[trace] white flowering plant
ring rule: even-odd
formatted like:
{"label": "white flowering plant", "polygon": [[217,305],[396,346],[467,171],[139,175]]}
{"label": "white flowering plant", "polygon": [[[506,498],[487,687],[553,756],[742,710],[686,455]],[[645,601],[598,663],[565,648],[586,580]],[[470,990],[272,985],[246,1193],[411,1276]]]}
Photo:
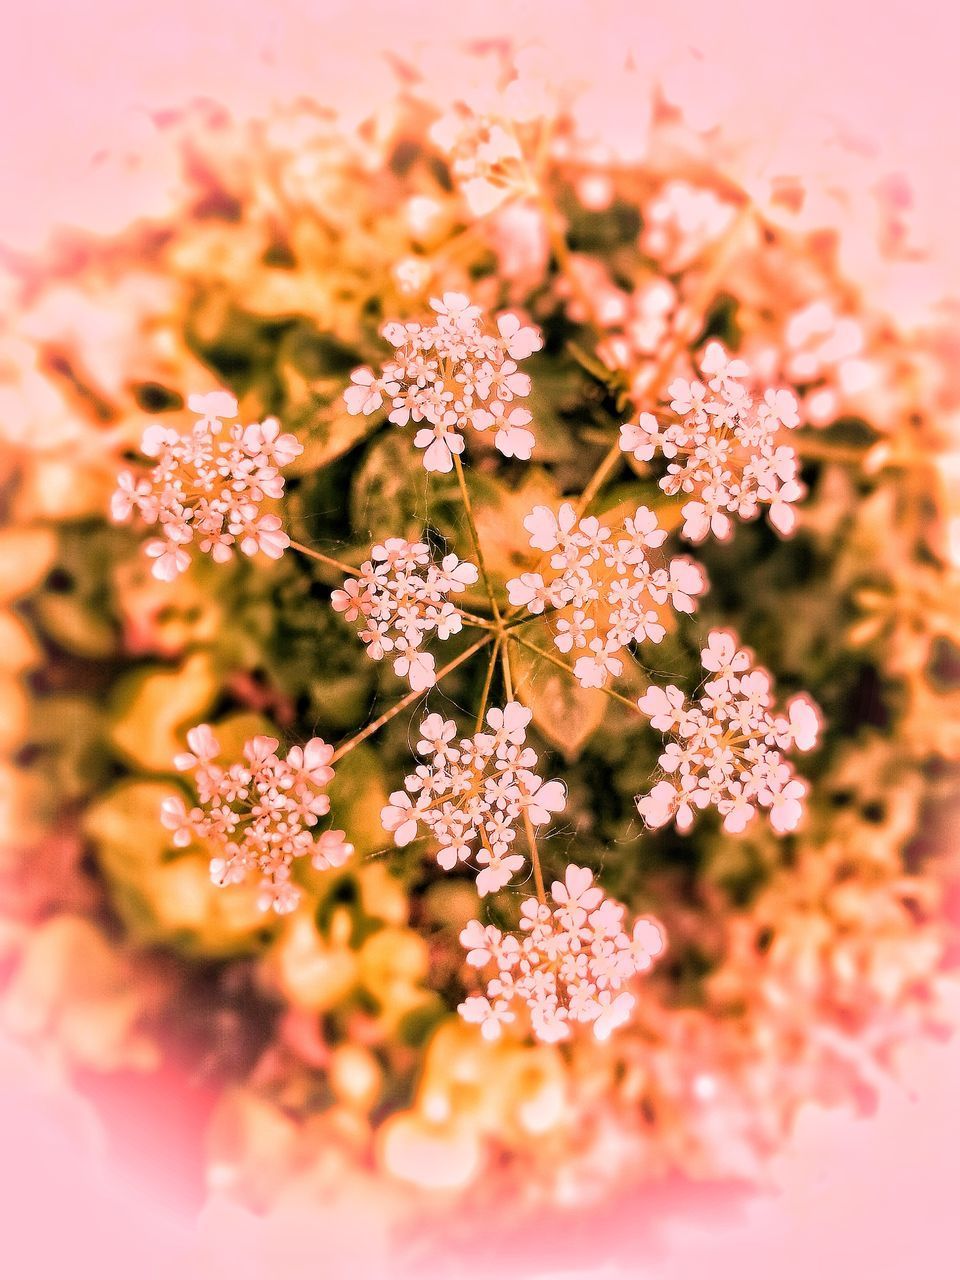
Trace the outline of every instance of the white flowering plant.
{"label": "white flowering plant", "polygon": [[[880,311],[846,276],[837,237],[812,224],[794,185],[745,180],[666,99],[631,116],[630,144],[605,145],[584,102],[542,94],[521,59],[505,58],[496,87],[436,104],[426,83],[409,83],[390,112],[351,132],[308,103],[241,126],[207,103],[165,124],[185,163],[177,211],[104,241],[82,236],[15,273],[10,320],[0,332],[0,414],[8,495],[0,679],[11,709],[3,727],[1,907],[9,919],[0,1018],[87,1076],[187,1065],[216,1099],[205,1159],[209,1178],[260,1205],[295,1189],[330,1199],[375,1173],[493,1204],[584,1201],[637,1175],[753,1176],[806,1101],[862,1100],[908,1036],[939,1026],[939,988],[952,956],[947,915],[949,848],[930,831],[956,770],[958,611],[948,492],[937,457],[957,391],[947,338]],[[629,85],[630,104],[647,103],[649,85]]]}
{"label": "white flowering plant", "polygon": [[[687,831],[696,809],[717,806],[728,833],[740,833],[762,808],[780,834],[799,826],[806,787],[780,753],[816,746],[820,714],[806,694],[790,699],[786,718],[771,715],[771,682],[727,633],[711,631],[701,658],[709,678],[697,709],[687,709],[680,689],[653,686],[637,701],[615,688],[628,663],[663,640],[676,612],[691,613],[708,584],[704,570],[688,556],[666,559],[660,549],[668,536],[651,507],[640,505],[615,532],[588,511],[622,450],[646,463],[658,448],[671,461],[659,486],[667,495],[696,494],[680,511],[684,540],[732,537],[731,513],[752,520],[768,505],[771,524],[783,535],[794,530],[793,502],[802,497],[796,453],[780,437],[799,423],[797,400],[787,389],[767,389],[756,400],[745,384],[751,369],[712,340],[698,361],[708,384],[676,378],[667,389],[676,422],[662,426],[650,408],[640,404],[573,503],[534,507],[522,518],[539,568],[506,581],[506,597],[488,570],[463,461],[468,433],[494,431],[494,448],[502,457],[528,463],[536,450],[530,411],[513,403],[531,392],[531,380],[516,364],[544,347],[540,330],[510,310],[496,317],[496,333],[484,331],[482,309],[450,290],[431,301],[431,323],[387,321],[380,332],[397,353],[377,373],[367,366],[354,370],[343,398],[348,415],[385,415],[390,428],[418,427],[412,441],[427,473],[455,473],[474,562],[448,552],[437,564],[426,542],[409,543],[399,530],[372,548],[359,573],[329,554],[291,540],[276,513],[261,513],[260,502],[284,495],[280,464],[297,459],[303,447],[274,420],[223,429],[239,408],[225,391],[190,398],[189,407],[201,415],[186,438],[159,425],[146,428],[140,451],[157,462],[145,478],[124,472],[112,504],[115,519],[136,513],[164,533],[144,546],[156,577],[169,581],[189,565],[188,544],[223,562],[239,550],[276,558],[288,547],[343,576],[329,603],[349,621],[363,618],[359,636],[374,661],[389,654],[411,691],[336,749],[317,738],[277,760],[277,739],[258,737],[244,746],[245,763],[224,769],[211,761],[219,749],[208,724],[191,730],[192,751],[178,758],[180,768],[197,767],[201,806],[188,811],[179,797],[164,802],[163,819],[181,845],[194,836],[214,843],[211,877],[224,887],[257,874],[262,907],[284,914],[297,908],[301,894],[291,879],[293,860],[310,851],[314,867],[341,867],[352,847],[339,829],[314,838],[311,829],[330,806],[314,789],[334,777],[332,766],[459,667],[474,657],[487,663],[472,736],[456,740],[457,722],[432,712],[419,724],[418,763],[382,809],[382,826],[400,849],[416,843],[424,830],[442,869],[473,868],[480,898],[514,884],[529,865],[536,894],[519,909],[524,946],[498,939],[486,957],[499,968],[485,995],[469,995],[459,1012],[494,1040],[524,1005],[532,1033],[546,1042],[566,1038],[576,1023],[591,1023],[599,1039],[628,1017],[635,997],[621,986],[663,950],[663,936],[651,918],[636,921],[632,945],[622,931],[624,908],[590,886],[593,873],[570,864],[551,892],[559,912],[550,915],[537,833],[566,808],[565,783],[540,777],[537,750],[526,740],[534,712],[515,697],[515,664],[525,650],[556,666],[578,684],[651,716],[653,727],[678,731],[658,761],[664,777],[636,801],[638,813],[651,828],[674,818]],[[443,642],[466,631],[481,634],[440,670],[421,646],[428,634]],[[545,620],[551,627],[554,651],[538,647],[528,624]],[[451,600],[479,581],[483,595],[474,613]],[[656,382],[681,358],[682,344],[672,342]],[[479,927],[473,919],[461,934],[466,948]],[[503,703],[489,705],[499,679]]]}

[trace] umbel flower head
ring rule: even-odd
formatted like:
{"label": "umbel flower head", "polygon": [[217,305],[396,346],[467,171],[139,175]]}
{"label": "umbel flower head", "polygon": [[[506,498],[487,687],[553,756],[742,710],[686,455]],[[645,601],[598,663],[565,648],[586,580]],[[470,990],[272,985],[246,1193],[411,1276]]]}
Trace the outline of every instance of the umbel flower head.
{"label": "umbel flower head", "polygon": [[434,655],[420,651],[422,642],[432,633],[441,641],[462,630],[462,616],[448,598],[478,580],[478,568],[450,553],[438,565],[431,560],[429,547],[423,543],[410,543],[401,538],[391,538],[373,548],[370,560],[362,565],[357,578],[346,578],[343,589],[332,592],[331,605],[349,621],[363,619],[358,634],[374,661],[393,654],[395,673],[407,679],[412,689],[420,692],[434,685],[436,677]]}
{"label": "umbel flower head", "polygon": [[518,317],[508,312],[498,317],[496,335],[483,332],[480,307],[472,306],[464,294],[449,292],[430,302],[437,316],[433,324],[388,322],[381,334],[396,350],[395,358],[385,363],[379,378],[367,367],[355,370],[344,400],[350,414],[372,414],[388,402],[388,421],[398,426],[424,423],[414,437],[415,446],[424,450],[424,466],[427,471],[448,472],[453,469],[453,456],[464,452],[464,430],[495,431],[495,446],[504,456],[529,459],[536,439],[528,428],[531,412],[515,403],[530,393],[530,378],[519,370],[516,363],[541,348],[542,340],[537,328],[522,325]]}
{"label": "umbel flower head", "polygon": [[622,675],[623,664],[619,655],[630,643],[660,642],[666,633],[657,607],[668,604],[680,612],[693,612],[696,598],[707,587],[703,570],[687,557],[677,557],[655,568],[651,561],[667,536],[650,509],[640,506],[615,535],[594,516],[578,519],[573,505],[564,502],[556,515],[547,507],[538,505],[524,521],[533,547],[551,555],[546,567],[508,581],[509,602],[537,615],[548,609],[560,612],[554,623],[555,647],[575,658],[574,672],[582,687],[602,687],[609,677]]}
{"label": "umbel flower head", "polygon": [[532,712],[517,702],[511,702],[486,712],[486,729],[455,743],[456,724],[432,713],[421,723],[417,752],[426,760],[405,781],[406,790],[392,793],[380,816],[385,829],[393,834],[396,845],[403,847],[416,838],[422,823],[440,847],[436,858],[441,867],[450,871],[459,863],[470,863],[478,868],[477,891],[482,896],[502,888],[524,864],[524,857],[512,851],[517,824],[525,814],[536,828],[565,807],[566,791],[562,781],[544,781],[536,772],[538,754],[524,743]]}
{"label": "umbel flower head", "polygon": [[700,365],[708,383],[680,378],[670,383],[671,408],[678,420],[663,426],[652,413],[641,413],[637,422],[621,426],[620,447],[640,461],[650,461],[658,450],[671,462],[659,485],[667,494],[691,494],[693,498],[682,507],[684,538],[701,543],[711,532],[722,541],[732,536],[731,514],[745,520],[755,519],[764,505],[768,508],[770,521],[781,534],[791,533],[797,519],[792,505],[805,491],[798,478],[798,462],[795,450],[779,441],[782,429],[792,429],[800,423],[795,395],[785,390],[767,390],[758,402],[740,380],[749,376],[750,369],[742,359],[730,360],[718,342],[708,344]]}
{"label": "umbel flower head", "polygon": [[146,555],[154,560],[153,575],[169,582],[190,567],[190,547],[196,547],[219,563],[231,559],[237,547],[249,557],[260,551],[276,560],[290,543],[277,514],[262,510],[264,502],[281,498],[285,484],[279,470],[303,452],[295,436],[280,432],[279,424],[272,417],[259,424],[225,426],[223,419],[234,418],[239,410],[236,400],[225,392],[190,396],[188,406],[199,417],[187,436],[157,423],[145,429],[140,451],[157,462],[147,477],[123,472],[112,500],[113,520],[126,522],[135,510],[146,523],[160,525],[160,536],[145,543]]}
{"label": "umbel flower head", "polygon": [[552,1043],[569,1038],[573,1024],[591,1024],[595,1038],[602,1041],[630,1018],[636,997],[624,987],[638,974],[647,971],[665,944],[661,928],[651,918],[638,918],[629,934],[624,927],[625,906],[604,896],[588,868],[569,865],[562,882],[555,881],[551,888],[552,906],[529,896],[522,905],[519,938],[472,919],[460,934],[469,966],[492,973],[483,995],[469,996],[458,1008],[465,1021],[480,1025],[482,1036],[493,1041],[501,1036],[503,1024],[515,1022],[518,1009],[526,1009],[534,1036]]}
{"label": "umbel flower head", "polygon": [[218,887],[238,883],[253,875],[260,875],[259,905],[262,911],[291,912],[298,904],[302,893],[290,878],[292,861],[307,854],[317,869],[340,867],[354,851],[342,831],[329,830],[317,836],[313,829],[331,807],[325,789],[335,774],[330,765],[334,749],[317,737],[290,749],[285,760],[277,756],[278,739],[261,735],[245,743],[242,761],[225,766],[215,763],[221,749],[209,725],[199,725],[187,733],[189,751],[174,758],[177,769],[193,772],[200,804],[188,810],[181,797],[171,797],[162,804],[161,821],[173,834],[174,845],[184,847],[195,838],[211,843],[217,851],[210,864],[211,879]]}
{"label": "umbel flower head", "polygon": [[680,831],[689,831],[697,811],[714,805],[723,817],[724,831],[739,834],[760,808],[768,811],[772,827],[780,834],[797,828],[807,784],[795,776],[783,753],[791,749],[810,751],[817,743],[820,725],[819,711],[806,694],[790,698],[782,715],[772,712],[771,678],[765,671],[751,668],[751,657],[728,631],[713,630],[700,656],[708,678],[698,702],[689,705],[680,688],[651,686],[638,702],[639,709],[650,718],[653,728],[675,734],[658,761],[667,776],[636,802],[639,812],[649,826],[658,828],[674,818]]}

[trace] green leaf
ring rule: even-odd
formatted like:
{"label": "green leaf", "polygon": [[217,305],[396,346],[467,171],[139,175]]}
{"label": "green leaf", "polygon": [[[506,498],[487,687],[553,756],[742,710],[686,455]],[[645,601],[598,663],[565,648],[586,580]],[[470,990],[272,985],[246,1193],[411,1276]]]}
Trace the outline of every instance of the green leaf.
{"label": "green leaf", "polygon": [[[468,488],[474,508],[475,520],[487,567],[493,578],[501,583],[530,567],[540,554],[530,549],[530,536],[522,522],[536,504],[555,506],[558,500],[555,482],[548,473],[538,467],[529,467],[525,472],[520,486],[514,491],[486,476],[478,481],[468,472]],[[471,550],[469,558],[474,558]]]}
{"label": "green leaf", "polygon": [[135,879],[144,869],[161,862],[170,850],[170,834],[160,825],[159,814],[163,800],[178,793],[175,785],[156,781],[125,781],[102,796],[87,809],[83,822],[84,833],[97,847],[99,862],[111,877]]}
{"label": "green leaf", "polygon": [[88,658],[100,659],[115,655],[119,642],[113,587],[106,569],[114,564],[130,546],[129,531],[82,522],[62,529],[53,570],[36,596],[33,607],[42,628],[61,648]]}
{"label": "green leaf", "polygon": [[0,604],[6,604],[34,590],[54,563],[57,553],[57,537],[53,531],[43,526],[37,526],[32,528],[23,527],[0,530]]}
{"label": "green leaf", "polygon": [[348,413],[342,407],[339,412],[326,410],[314,402],[309,406],[300,405],[295,413],[286,417],[285,426],[299,436],[304,446],[304,453],[286,468],[290,475],[309,474],[347,453],[360,442],[380,429],[382,421]]}
{"label": "green leaf", "polygon": [[128,760],[144,769],[154,772],[170,772],[174,755],[182,750],[186,730],[200,722],[215,698],[219,684],[209,654],[202,652],[189,656],[176,670],[153,667],[136,671],[118,684],[112,700],[113,722],[110,737],[113,746]]}
{"label": "green leaf", "polygon": [[[569,764],[577,759],[585,743],[600,726],[604,718],[608,699],[601,689],[583,689],[575,678],[532,651],[517,644],[510,655],[518,699],[532,711],[534,723],[551,744],[563,754]],[[554,651],[552,636],[543,623],[524,628],[524,635],[540,648],[550,652]]]}
{"label": "green leaf", "polygon": [[372,443],[354,477],[350,498],[351,523],[357,536],[363,544],[390,536],[419,537],[428,516],[428,480],[422,466],[422,455],[413,445],[410,433],[396,428]]}
{"label": "green leaf", "polygon": [[104,742],[104,717],[102,707],[95,701],[69,694],[51,694],[36,700],[30,734],[30,743],[44,748],[50,753],[45,762],[45,769],[53,778],[62,798],[79,798],[103,782],[108,773],[110,757]]}
{"label": "green leaf", "polygon": [[335,776],[328,788],[331,804],[330,820],[334,826],[346,829],[348,840],[355,846],[358,857],[383,850],[391,844],[390,837],[385,833],[380,818],[381,810],[387,802],[387,790],[379,758],[375,750],[362,743],[342,758],[335,766]]}

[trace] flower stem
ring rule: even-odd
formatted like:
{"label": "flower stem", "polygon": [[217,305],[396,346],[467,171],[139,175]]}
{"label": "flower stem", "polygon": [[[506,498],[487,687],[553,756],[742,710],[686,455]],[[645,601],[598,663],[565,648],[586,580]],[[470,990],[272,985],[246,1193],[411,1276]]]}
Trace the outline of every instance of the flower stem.
{"label": "flower stem", "polygon": [[[519,635],[515,635],[513,639],[520,645],[537,654],[544,659],[576,678],[573,667],[553,654]],[[634,701],[610,688],[601,685],[600,692],[635,711],[637,709]]]}
{"label": "flower stem", "polygon": [[517,627],[526,626],[526,622],[537,622],[542,618],[547,617],[547,613],[559,613],[559,609],[550,604],[542,613],[528,613],[522,618],[517,618],[517,613],[524,611],[524,605],[517,604],[503,617],[503,631],[513,631]]}
{"label": "flower stem", "polygon": [[480,571],[484,584],[494,619],[498,626],[500,622],[500,612],[486,567],[475,522],[474,516],[461,461],[458,455],[453,455],[453,459],[463,502]]}
{"label": "flower stem", "polygon": [[502,642],[502,636],[497,635],[488,665],[479,708],[476,720],[475,729],[476,733],[480,732],[485,714],[491,686]]}
{"label": "flower stem", "polygon": [[614,470],[619,466],[622,456],[619,435],[583,490],[575,508],[578,521],[582,516]]}
{"label": "flower stem", "polygon": [[[331,763],[341,759],[355,747],[376,732],[412,703],[422,696],[424,691],[413,690],[396,704],[335,750]],[[482,648],[491,643],[493,636],[489,634],[482,637],[436,673],[435,683],[439,683],[445,676],[464,663]]]}
{"label": "flower stem", "polygon": [[454,606],[459,614],[469,625],[487,630],[494,633],[498,632],[497,626],[487,619],[471,613],[458,607]]}
{"label": "flower stem", "polygon": [[355,576],[358,571],[356,567],[324,554],[291,539],[289,546],[295,550],[312,559],[336,569],[347,576]]}
{"label": "flower stem", "polygon": [[[533,824],[530,818],[528,809],[524,806],[523,811],[524,827],[529,849],[538,901],[543,905],[546,901],[545,888]],[[509,653],[509,643],[502,645],[501,654],[506,697],[507,701],[513,701],[513,684]]]}

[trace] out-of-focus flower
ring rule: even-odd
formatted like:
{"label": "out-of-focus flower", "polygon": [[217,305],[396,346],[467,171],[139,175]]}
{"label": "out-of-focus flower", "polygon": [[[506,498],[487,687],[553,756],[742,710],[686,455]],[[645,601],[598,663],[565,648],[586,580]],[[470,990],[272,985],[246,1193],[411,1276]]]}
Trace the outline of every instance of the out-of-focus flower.
{"label": "out-of-focus flower", "polygon": [[403,293],[418,294],[425,288],[431,278],[433,271],[430,263],[426,259],[409,256],[397,263],[393,271],[398,287]]}
{"label": "out-of-focus flower", "polygon": [[188,437],[158,424],[146,429],[140,450],[158,461],[147,478],[128,472],[122,473],[112,504],[113,519],[126,522],[135,511],[147,524],[159,524],[162,536],[145,543],[145,554],[154,561],[153,575],[170,582],[190,566],[189,546],[194,546],[220,563],[232,558],[236,547],[250,557],[259,551],[276,560],[290,543],[277,514],[261,510],[264,501],[282,497],[284,484],[280,469],[302,453],[302,447],[293,435],[281,432],[275,418],[245,428],[239,425],[228,428],[224,438],[224,419],[237,416],[237,401],[227,393],[217,392],[202,396],[190,396],[189,408],[200,416]]}
{"label": "out-of-focus flower", "polygon": [[602,311],[599,317],[605,328],[611,327],[615,330],[598,345],[598,356],[613,369],[621,368],[628,369],[639,359],[648,359],[655,355],[670,334],[677,303],[676,290],[666,277],[654,276],[648,280],[642,281],[635,290],[624,299],[622,306],[613,307],[611,298],[605,315]]}
{"label": "out-of-focus flower", "polygon": [[770,678],[765,671],[751,668],[751,657],[728,631],[713,630],[700,657],[709,676],[698,704],[689,706],[677,686],[651,686],[637,704],[656,729],[675,732],[676,738],[659,758],[662,769],[669,775],[638,801],[638,811],[650,827],[660,827],[673,818],[681,831],[691,828],[696,811],[714,805],[724,818],[724,830],[733,833],[741,832],[759,808],[768,810],[772,826],[780,833],[797,828],[807,785],[795,775],[782,753],[792,748],[807,752],[816,745],[820,727],[819,711],[805,694],[796,696],[786,704],[786,714],[773,715]]}
{"label": "out-of-focus flower", "polygon": [[112,947],[106,935],[87,919],[66,913],[43,921],[26,941],[15,973],[0,1002],[0,1023],[6,1031],[31,1042],[49,1058],[104,1072],[126,1070],[149,1071],[157,1068],[160,1047],[141,1025],[146,1014],[156,1008],[163,993],[162,982]]}
{"label": "out-of-focus flower", "polygon": [[394,792],[382,814],[383,825],[401,848],[415,839],[422,823],[440,847],[436,860],[446,871],[473,859],[478,868],[477,889],[482,897],[503,887],[524,864],[524,856],[511,851],[516,835],[516,824],[524,814],[535,827],[548,822],[552,814],[562,811],[566,797],[564,785],[557,780],[545,782],[536,772],[537,753],[524,743],[532,712],[517,702],[509,702],[502,708],[493,708],[486,713],[487,729],[455,743],[456,723],[433,713],[422,722],[417,751],[431,762],[420,766],[404,780],[407,790]]}
{"label": "out-of-focus flower", "polygon": [[200,805],[188,809],[181,797],[172,797],[161,806],[161,821],[173,834],[174,845],[185,848],[194,838],[211,842],[219,851],[210,864],[211,879],[219,886],[241,883],[252,873],[261,875],[259,909],[284,914],[296,908],[302,893],[291,880],[292,861],[307,854],[317,870],[342,866],[354,851],[343,831],[328,830],[317,836],[312,832],[319,819],[329,812],[330,802],[325,790],[335,774],[330,765],[334,749],[318,738],[290,749],[284,761],[277,756],[278,740],[264,735],[246,742],[243,762],[223,767],[215,762],[220,753],[219,743],[208,725],[200,725],[187,733],[189,751],[178,756],[174,762],[180,771],[193,771]]}
{"label": "out-of-focus flower", "polygon": [[664,273],[671,274],[683,270],[699,257],[707,247],[721,238],[735,217],[735,207],[706,188],[698,187],[684,180],[670,180],[645,208],[645,224],[641,239],[642,250],[659,261]]}
{"label": "out-of-focus flower", "polygon": [[482,433],[494,427],[496,448],[505,456],[529,459],[536,439],[527,428],[532,414],[513,402],[530,394],[530,378],[519,370],[516,362],[541,349],[543,342],[536,327],[523,325],[516,315],[506,312],[497,319],[497,336],[482,332],[481,310],[462,294],[449,292],[431,302],[438,318],[432,325],[392,322],[383,327],[383,335],[397,350],[397,357],[384,365],[379,378],[367,367],[356,370],[344,398],[350,414],[373,414],[387,401],[391,405],[387,420],[396,425],[427,422],[416,434],[414,444],[424,450],[424,466],[427,471],[448,472],[453,469],[453,456],[464,452],[463,432],[469,427]]}
{"label": "out-of-focus flower", "polygon": [[362,564],[358,578],[346,578],[343,589],[334,590],[330,603],[350,621],[364,619],[358,634],[374,661],[392,654],[395,673],[407,679],[412,689],[421,691],[435,684],[435,658],[420,647],[430,633],[442,641],[462,630],[462,617],[447,596],[461,592],[478,579],[478,567],[450,553],[438,565],[431,560],[429,547],[423,543],[410,543],[400,538],[391,538],[373,548],[370,560]]}
{"label": "out-of-focus flower", "polygon": [[661,928],[650,918],[637,919],[630,935],[624,930],[624,906],[604,896],[588,869],[569,864],[562,882],[556,880],[551,887],[553,906],[528,897],[521,906],[521,936],[505,935],[497,928],[472,919],[460,935],[469,966],[495,971],[483,995],[469,996],[458,1008],[466,1022],[479,1024],[484,1038],[499,1039],[504,1025],[515,1022],[518,1006],[526,1009],[534,1035],[547,1043],[569,1038],[573,1024],[591,1024],[597,1040],[606,1040],[614,1029],[629,1020],[636,998],[624,986],[636,975],[649,969],[665,945]]}
{"label": "out-of-focus flower", "polygon": [[460,88],[454,100],[430,128],[429,137],[448,158],[451,170],[473,215],[485,217],[511,199],[537,194],[537,178],[525,156],[525,141],[534,145],[539,140],[538,125],[554,106],[555,96],[550,83],[550,69],[531,48],[516,54],[502,86],[478,84]]}

